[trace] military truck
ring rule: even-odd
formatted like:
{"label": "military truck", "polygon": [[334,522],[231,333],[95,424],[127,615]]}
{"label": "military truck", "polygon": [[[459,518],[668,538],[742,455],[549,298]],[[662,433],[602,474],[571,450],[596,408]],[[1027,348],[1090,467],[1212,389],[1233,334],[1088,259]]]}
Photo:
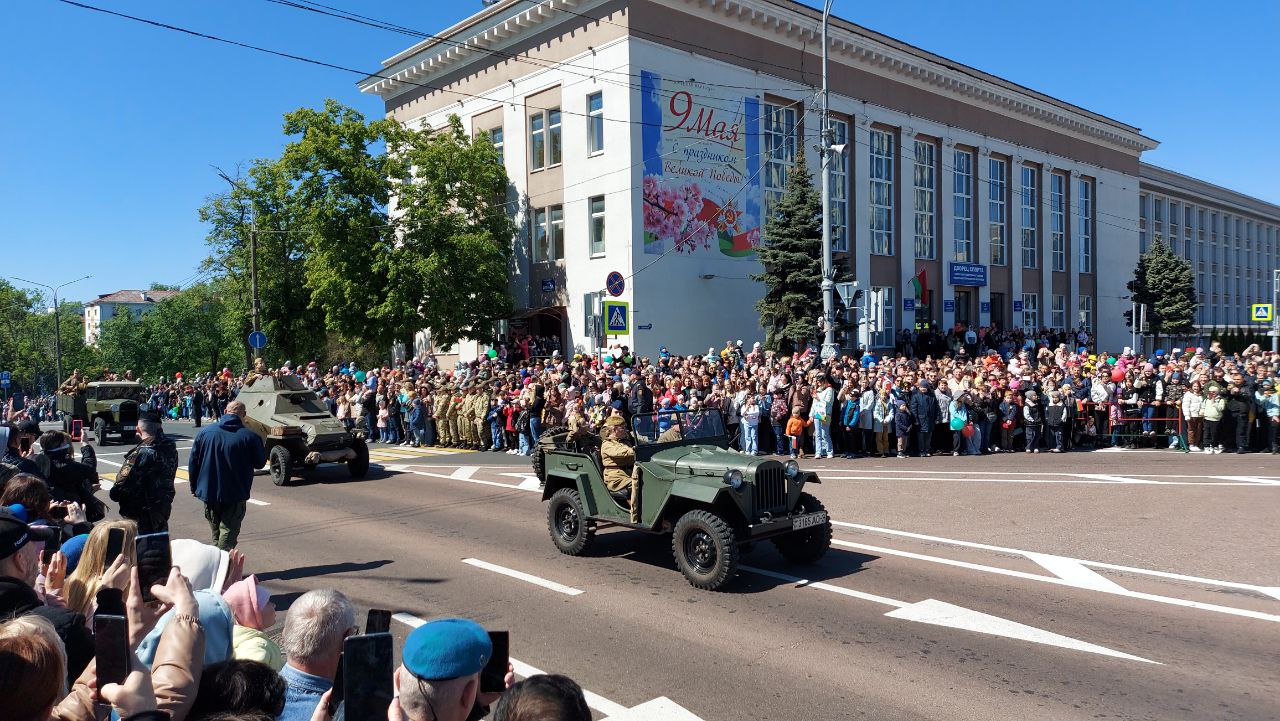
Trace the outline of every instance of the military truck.
{"label": "military truck", "polygon": [[564,554],[576,556],[586,554],[598,529],[615,527],[671,536],[676,565],[693,587],[706,590],[721,590],[734,578],[742,546],[767,539],[792,563],[816,563],[830,548],[832,534],[829,516],[819,500],[805,491],[806,485],[821,482],[815,473],[802,471],[794,460],[784,463],[731,450],[719,410],[689,412],[663,412],[632,418],[631,429],[635,444],[639,497],[638,521],[633,523],[627,501],[615,500],[604,483],[598,437],[581,434],[572,439],[566,432],[555,432],[541,441],[535,453],[535,468],[543,485],[542,499],[547,502],[547,523],[552,542]]}
{"label": "military truck", "polygon": [[235,398],[246,406],[245,424],[262,438],[267,449],[269,474],[276,485],[286,486],[297,472],[312,469],[321,463],[346,463],[351,478],[363,478],[369,469],[369,452],[364,440],[347,431],[342,423],[331,414],[314,392],[307,388],[293,375],[281,377],[264,376],[241,389]]}
{"label": "military truck", "polygon": [[110,435],[118,435],[122,443],[137,443],[136,431],[139,413],[149,410],[149,396],[144,385],[134,381],[99,381],[86,384],[83,392],[70,394],[59,393],[56,398],[56,407],[63,415],[63,430],[70,434],[73,421],[79,420],[85,430],[92,429],[94,440],[100,446],[108,444]]}

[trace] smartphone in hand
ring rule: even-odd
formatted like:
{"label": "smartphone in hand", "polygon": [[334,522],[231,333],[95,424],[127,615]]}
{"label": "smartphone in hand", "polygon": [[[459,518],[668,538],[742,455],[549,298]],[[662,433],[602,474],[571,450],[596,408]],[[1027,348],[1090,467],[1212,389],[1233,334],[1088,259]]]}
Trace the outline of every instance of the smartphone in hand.
{"label": "smartphone in hand", "polygon": [[122,554],[124,549],[125,535],[125,528],[113,527],[108,530],[108,534],[106,550],[103,562],[103,570],[109,568],[116,558]]}
{"label": "smartphone in hand", "polygon": [[338,709],[344,699],[345,675],[344,669],[345,665],[344,660],[344,655],[340,655],[327,707],[330,718],[337,718]]}
{"label": "smartphone in hand", "polygon": [[368,612],[365,629],[365,634],[386,633],[390,632],[390,625],[392,618],[392,614],[390,610],[382,609],[370,609]]}
{"label": "smartphone in hand", "polygon": [[166,584],[172,564],[169,533],[156,533],[138,536],[136,540],[136,553],[138,573],[143,601],[149,602],[155,600],[151,590],[152,585],[161,585]]}
{"label": "smartphone in hand", "polygon": [[57,538],[45,542],[45,545],[42,551],[41,558],[43,564],[47,565],[52,562],[53,555],[60,551],[61,545],[64,539],[65,533],[65,529],[59,528]]}
{"label": "smartphone in hand", "polygon": [[96,673],[98,688],[110,683],[123,684],[130,670],[130,654],[127,620],[124,616],[98,613],[94,618],[94,629]]}
{"label": "smartphone in hand", "polygon": [[389,633],[377,633],[349,637],[345,639],[342,660],[344,717],[348,719],[374,719],[385,717],[393,696],[393,639]]}
{"label": "smartphone in hand", "polygon": [[487,665],[480,672],[480,692],[485,693],[503,693],[506,689],[505,678],[510,664],[509,657],[509,631],[488,631],[492,645],[492,655]]}

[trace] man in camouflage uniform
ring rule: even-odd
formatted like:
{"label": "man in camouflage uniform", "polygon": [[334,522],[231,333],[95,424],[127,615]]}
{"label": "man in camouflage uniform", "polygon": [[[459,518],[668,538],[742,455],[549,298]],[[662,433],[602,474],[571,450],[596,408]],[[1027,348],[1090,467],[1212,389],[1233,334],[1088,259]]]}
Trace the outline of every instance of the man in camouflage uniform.
{"label": "man in camouflage uniform", "polygon": [[126,454],[110,494],[111,499],[119,503],[121,516],[137,523],[139,535],[168,531],[168,524],[174,493],[174,480],[178,465],[178,453],[173,440],[165,435],[159,421],[154,418],[140,418],[138,425],[138,433],[141,443]]}
{"label": "man in camouflage uniform", "polygon": [[446,410],[447,423],[451,440],[450,447],[460,447],[463,442],[459,426],[459,415],[464,398],[462,396],[462,389],[455,384],[449,387],[449,401]]}
{"label": "man in camouflage uniform", "polygon": [[[483,450],[491,446],[491,435],[488,430],[485,418],[488,410],[489,400],[487,391],[482,382],[477,381],[473,388],[473,399],[469,421],[472,427],[474,438],[474,446],[476,450]],[[485,441],[490,438],[490,442]]]}
{"label": "man in camouflage uniform", "polygon": [[437,383],[434,387],[434,402],[433,415],[436,421],[436,445],[447,447],[453,442],[449,431],[447,419],[447,410],[451,397],[451,393],[445,384]]}

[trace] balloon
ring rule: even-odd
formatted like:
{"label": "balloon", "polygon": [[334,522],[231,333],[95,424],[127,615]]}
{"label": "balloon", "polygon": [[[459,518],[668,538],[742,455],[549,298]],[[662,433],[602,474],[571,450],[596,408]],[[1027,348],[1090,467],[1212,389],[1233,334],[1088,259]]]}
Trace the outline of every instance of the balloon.
{"label": "balloon", "polygon": [[183,376],[184,375],[180,372],[179,372],[175,374],[175,375],[177,379],[181,379]]}
{"label": "balloon", "polygon": [[962,427],[961,432],[963,437],[968,438],[972,437],[975,431],[974,426],[966,423]]}
{"label": "balloon", "polygon": [[605,355],[602,360],[606,364],[610,364],[614,362],[614,357],[611,355]]}
{"label": "balloon", "polygon": [[1122,383],[1125,379],[1125,373],[1122,369],[1118,369],[1113,370],[1111,377],[1113,382],[1118,383]]}
{"label": "balloon", "polygon": [[1118,360],[1114,357],[1108,357],[1107,360],[1107,364],[1110,365],[1114,366]]}
{"label": "balloon", "polygon": [[364,371],[357,371],[354,375],[356,381],[362,383],[366,380],[366,375]]}
{"label": "balloon", "polygon": [[487,358],[493,359],[498,356],[498,352],[494,349],[490,349],[486,352]]}
{"label": "balloon", "polygon": [[954,431],[962,430],[965,426],[965,422],[962,418],[958,417],[952,417],[950,421],[950,428]]}

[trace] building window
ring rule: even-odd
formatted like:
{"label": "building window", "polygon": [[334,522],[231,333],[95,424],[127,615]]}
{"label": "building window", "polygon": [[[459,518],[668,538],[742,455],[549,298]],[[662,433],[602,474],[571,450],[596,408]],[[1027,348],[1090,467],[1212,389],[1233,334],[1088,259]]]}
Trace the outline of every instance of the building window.
{"label": "building window", "polygon": [[796,131],[797,117],[795,108],[766,103],[764,107],[764,134],[766,163],[764,169],[764,209],[766,219],[772,215],[772,205],[782,197],[788,172],[794,166],[796,157]]}
{"label": "building window", "polygon": [[1079,327],[1089,332],[1093,332],[1093,300],[1092,296],[1084,295],[1079,298],[1078,321]]}
{"label": "building window", "polygon": [[970,152],[956,149],[953,153],[953,229],[954,239],[952,260],[960,262],[973,262],[973,157]]}
{"label": "building window", "polygon": [[893,235],[894,227],[894,137],[891,132],[882,130],[872,130],[870,134],[870,160],[869,164],[870,186],[869,190],[870,210],[869,215],[870,237],[870,253],[880,255],[892,255],[894,251]]}
{"label": "building window", "polygon": [[989,158],[988,199],[988,229],[991,265],[1008,265],[1007,216],[1006,212],[1007,164],[1003,159]]}
{"label": "building window", "polygon": [[504,135],[503,128],[499,126],[488,131],[490,140],[497,154],[498,160],[500,164],[504,164],[505,160],[504,151]]}
{"label": "building window", "polygon": [[545,208],[535,209],[533,215],[533,262],[545,262],[563,260],[564,256],[564,227],[563,206],[558,205]]}
{"label": "building window", "polygon": [[1038,294],[1032,293],[1022,293],[1022,316],[1021,321],[1024,332],[1031,334],[1039,332],[1038,307]]}
{"label": "building window", "polygon": [[1051,300],[1051,313],[1050,324],[1051,328],[1057,331],[1063,331],[1066,327],[1066,296],[1054,294]]}
{"label": "building window", "polygon": [[920,259],[934,259],[936,251],[935,239],[936,235],[936,146],[932,141],[916,140],[914,146],[915,230],[914,234],[915,256]]}
{"label": "building window", "polygon": [[[848,252],[848,153],[833,153],[828,167],[830,196],[831,240],[833,252]],[[832,144],[840,145],[848,143],[848,125],[845,121],[830,119]]]}
{"label": "building window", "polygon": [[541,112],[530,115],[530,169],[536,171],[546,166],[546,140],[545,115]]}
{"label": "building window", "polygon": [[587,95],[588,125],[588,151],[592,154],[602,152],[604,148],[604,123],[603,100],[601,91]]}
{"label": "building window", "polygon": [[1022,229],[1021,234],[1022,264],[1024,268],[1037,268],[1039,251],[1038,244],[1038,169],[1024,165],[1021,169],[1020,198]]}
{"label": "building window", "polygon": [[1093,181],[1089,179],[1080,179],[1078,183],[1078,208],[1076,242],[1079,248],[1079,271],[1083,273],[1093,273]]}
{"label": "building window", "polygon": [[894,347],[896,338],[895,313],[896,309],[895,300],[895,289],[891,287],[873,287],[871,299],[871,317],[873,325],[872,347]]}
{"label": "building window", "polygon": [[1066,179],[1064,175],[1056,173],[1051,173],[1050,202],[1050,222],[1052,271],[1066,272],[1066,242],[1065,191]]}
{"label": "building window", "polygon": [[562,163],[561,111],[557,108],[547,110],[548,148],[548,165],[553,166]]}
{"label": "building window", "polygon": [[590,226],[589,230],[590,240],[590,253],[592,257],[605,255],[605,196],[596,196],[589,199],[589,206]]}

